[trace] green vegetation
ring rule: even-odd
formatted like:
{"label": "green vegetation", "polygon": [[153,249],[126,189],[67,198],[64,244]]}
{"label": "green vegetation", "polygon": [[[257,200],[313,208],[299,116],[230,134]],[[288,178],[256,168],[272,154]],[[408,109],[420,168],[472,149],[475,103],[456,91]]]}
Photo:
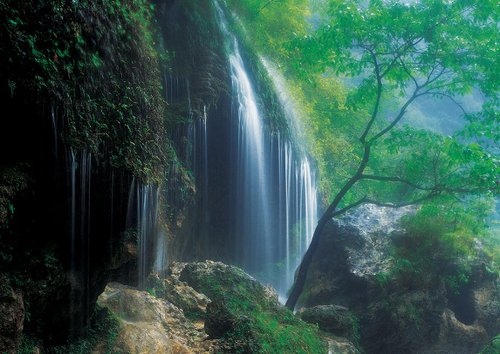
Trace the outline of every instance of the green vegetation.
{"label": "green vegetation", "polygon": [[[430,281],[425,277],[435,269],[440,276],[457,295],[460,291],[460,286],[468,282],[467,272],[470,267],[469,262],[474,262],[477,250],[476,242],[489,239],[489,231],[483,217],[489,212],[490,203],[474,199],[467,204],[457,202],[453,203],[443,203],[437,200],[427,201],[415,216],[407,216],[401,222],[407,233],[394,239],[395,247],[391,250],[392,262],[391,277],[399,279],[406,279],[419,282]],[[460,264],[453,274],[442,273],[447,266],[456,262]],[[495,252],[484,242],[484,252]],[[386,284],[386,279],[381,276],[380,285]]]}
{"label": "green vegetation", "polygon": [[499,335],[495,337],[491,340],[491,342],[478,354],[496,354],[500,353],[500,335]]}
{"label": "green vegetation", "polygon": [[222,269],[217,269],[217,265],[209,272],[190,272],[190,285],[194,285],[195,290],[208,296],[212,301],[223,300],[228,309],[233,316],[240,319],[241,325],[224,334],[223,341],[251,340],[258,353],[326,353],[327,349],[317,328],[300,320],[290,311],[280,306],[273,300],[266,297],[263,288],[239,269],[234,267],[229,267]]}
{"label": "green vegetation", "polygon": [[[498,121],[495,109],[500,88],[496,73],[495,47],[489,43],[497,25],[496,17],[498,9],[494,6],[487,13],[478,2],[457,2],[427,1],[406,5],[396,2],[371,1],[366,6],[357,1],[329,1],[325,22],[310,36],[298,37],[292,45],[300,53],[296,67],[307,77],[308,73],[327,73],[345,76],[360,82],[346,97],[346,107],[350,110],[362,112],[362,128],[356,135],[359,140],[356,145],[360,158],[319,222],[312,241],[300,268],[297,280],[286,307],[293,308],[302,290],[309,266],[325,225],[332,218],[363,203],[370,203],[391,207],[418,203],[438,197],[443,204],[452,196],[490,195],[496,192],[496,179],[500,171],[495,154],[495,141],[483,138],[485,125],[498,133],[498,125],[492,126],[491,121]],[[480,114],[467,114],[461,105],[464,116],[471,123],[463,133],[448,138],[398,125],[414,101],[425,97],[451,100],[456,103],[459,98],[471,93],[474,88],[481,90],[487,100]],[[392,108],[393,100],[387,100],[389,96],[401,98],[401,102]],[[462,137],[477,137],[480,143],[471,143]]]}
{"label": "green vegetation", "polygon": [[285,44],[296,35],[304,35],[308,27],[306,20],[309,16],[308,1],[302,0],[288,0],[284,1],[268,0],[252,0],[248,1],[236,0],[228,0],[227,2],[230,9],[235,12],[244,24],[252,24],[246,26],[245,34],[247,33],[253,46],[259,51],[273,58],[280,58],[280,63],[287,60],[291,53],[286,49]]}
{"label": "green vegetation", "polygon": [[160,62],[167,66],[166,57],[157,52],[157,33],[152,24],[153,7],[147,0],[95,1],[72,1],[57,0],[49,2],[31,1],[27,2],[3,1],[0,5],[2,44],[0,51],[1,76],[10,83],[12,96],[32,94],[35,100],[59,108],[63,113],[67,129],[63,132],[65,140],[74,148],[91,151],[95,154],[103,154],[105,146],[114,167],[127,169],[146,182],[160,179],[173,157],[169,142],[163,129],[165,104],[161,98],[161,85],[159,71]]}
{"label": "green vegetation", "polygon": [[19,348],[17,354],[31,354],[37,352],[47,354],[89,354],[97,352],[105,354],[125,354],[125,350],[118,339],[121,324],[118,318],[114,315],[106,308],[97,307],[95,311],[94,318],[91,325],[88,329],[83,338],[74,343],[60,346],[46,346],[41,339],[28,334],[24,334]]}

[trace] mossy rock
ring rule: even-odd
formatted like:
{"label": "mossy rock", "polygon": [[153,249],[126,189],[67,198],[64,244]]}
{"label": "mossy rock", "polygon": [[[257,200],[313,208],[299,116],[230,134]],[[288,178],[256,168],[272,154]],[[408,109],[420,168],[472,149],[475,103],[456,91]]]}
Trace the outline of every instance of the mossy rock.
{"label": "mossy rock", "polygon": [[180,273],[179,279],[195,289],[198,292],[206,294],[212,301],[207,310],[207,322],[204,326],[211,336],[220,337],[219,353],[324,353],[328,352],[326,342],[317,327],[303,322],[290,311],[279,304],[271,291],[241,269],[218,262],[207,261],[187,264]]}
{"label": "mossy rock", "polygon": [[500,354],[500,335],[494,337],[491,341],[479,354]]}

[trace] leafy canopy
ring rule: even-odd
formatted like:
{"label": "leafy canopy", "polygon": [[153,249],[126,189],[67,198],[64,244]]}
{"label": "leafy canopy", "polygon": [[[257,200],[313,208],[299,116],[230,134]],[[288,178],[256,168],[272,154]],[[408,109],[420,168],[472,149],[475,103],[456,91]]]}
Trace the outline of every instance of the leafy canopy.
{"label": "leafy canopy", "polygon": [[[363,123],[358,135],[360,156],[358,167],[346,180],[319,221],[312,240],[299,269],[297,280],[285,305],[292,310],[304,285],[310,263],[325,225],[330,219],[366,202],[390,207],[421,203],[431,199],[497,193],[498,177],[500,173],[497,141],[495,137],[499,133],[497,112],[499,87],[497,52],[500,36],[498,29],[500,7],[497,3],[474,0],[426,0],[408,5],[398,1],[329,0],[323,24],[310,36],[297,37],[290,47],[297,52],[296,68],[306,78],[319,74],[340,76],[353,87],[346,100],[346,108],[353,111],[364,111],[359,116]],[[465,118],[471,123],[462,134],[446,137],[401,126],[401,121],[412,104],[424,98],[433,98],[450,100],[459,106]],[[479,113],[466,111],[459,100],[475,90],[480,91],[484,98],[483,108]],[[395,102],[387,97],[400,97],[395,107],[387,106]],[[487,136],[486,128],[494,130]],[[393,187],[380,194],[388,186]]]}
{"label": "leafy canopy", "polygon": [[[499,132],[498,99],[500,70],[497,56],[500,40],[498,25],[500,6],[494,2],[468,0],[458,1],[426,0],[408,5],[397,1],[374,0],[369,2],[330,0],[326,12],[325,21],[312,35],[297,37],[290,46],[299,53],[295,66],[302,75],[310,78],[319,73],[334,74],[353,86],[347,98],[346,107],[350,110],[366,110],[363,119],[364,126],[358,136],[362,145],[378,146],[379,153],[370,155],[370,163],[366,172],[397,176],[411,182],[404,184],[422,192],[444,193],[495,192],[499,171],[497,162],[493,157],[498,151]],[[444,137],[398,125],[412,103],[425,97],[448,100],[458,105],[469,123],[461,133],[453,137]],[[460,101],[474,91],[480,91],[485,99],[481,112],[467,112]],[[400,97],[400,106],[395,108],[387,106],[387,97]],[[362,175],[361,180],[372,179]],[[391,182],[402,182],[395,179]]]}

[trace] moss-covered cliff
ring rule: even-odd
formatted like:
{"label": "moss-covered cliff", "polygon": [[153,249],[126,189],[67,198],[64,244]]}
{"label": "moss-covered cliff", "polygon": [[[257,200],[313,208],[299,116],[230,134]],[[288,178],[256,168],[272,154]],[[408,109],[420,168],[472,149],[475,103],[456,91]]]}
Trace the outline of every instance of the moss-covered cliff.
{"label": "moss-covered cliff", "polygon": [[[58,1],[4,1],[0,3],[0,101],[3,112],[0,131],[0,272],[3,276],[1,301],[8,304],[14,297],[18,303],[16,316],[24,323],[24,331],[35,333],[46,341],[62,342],[70,336],[78,337],[92,316],[95,301],[107,282],[113,279],[136,285],[138,280],[138,259],[141,247],[152,251],[156,246],[154,240],[140,246],[141,200],[147,193],[158,199],[153,205],[158,216],[151,225],[166,234],[171,223],[170,208],[180,214],[194,194],[194,183],[179,161],[170,139],[171,127],[177,122],[172,109],[163,98],[163,74],[170,66],[170,57],[162,45],[162,37],[155,19],[155,4],[141,0],[107,1]],[[5,330],[2,335],[15,327],[17,332],[8,336],[18,338],[23,328],[17,324]],[[147,256],[143,268],[150,268],[155,258]],[[16,341],[0,351],[15,352]]]}

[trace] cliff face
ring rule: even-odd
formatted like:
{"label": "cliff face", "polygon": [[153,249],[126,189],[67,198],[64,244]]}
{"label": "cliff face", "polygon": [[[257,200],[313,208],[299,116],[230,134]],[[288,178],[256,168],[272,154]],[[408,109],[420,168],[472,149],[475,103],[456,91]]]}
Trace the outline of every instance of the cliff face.
{"label": "cliff face", "polygon": [[[315,305],[336,305],[358,317],[359,344],[369,353],[456,353],[478,353],[489,339],[500,331],[498,284],[498,276],[488,270],[482,261],[481,246],[476,244],[474,263],[468,263],[466,259],[446,254],[438,243],[425,253],[421,253],[423,242],[400,227],[398,221],[406,211],[365,206],[331,226],[315,256],[306,287],[301,299],[302,306],[315,308],[307,311],[309,321],[322,323],[326,332],[337,321],[332,307]],[[410,250],[415,257],[405,258],[400,256],[402,248]]]}
{"label": "cliff face", "polygon": [[1,310],[2,319],[13,317],[10,328],[2,328],[1,333],[17,333],[9,343],[3,342],[0,351],[15,353],[23,321],[25,331],[34,333],[50,342],[61,342],[70,337],[78,337],[90,321],[98,295],[111,279],[136,286],[157,260],[157,243],[167,234],[172,221],[170,214],[181,215],[194,193],[193,181],[179,162],[169,136],[173,125],[178,123],[163,98],[163,73],[169,69],[171,59],[165,51],[159,29],[154,27],[154,5],[142,0],[80,2],[60,0],[50,2],[28,1],[5,1],[0,4],[0,101],[3,113],[0,130],[0,272],[3,278],[0,300],[2,308],[12,307],[15,315]]}

